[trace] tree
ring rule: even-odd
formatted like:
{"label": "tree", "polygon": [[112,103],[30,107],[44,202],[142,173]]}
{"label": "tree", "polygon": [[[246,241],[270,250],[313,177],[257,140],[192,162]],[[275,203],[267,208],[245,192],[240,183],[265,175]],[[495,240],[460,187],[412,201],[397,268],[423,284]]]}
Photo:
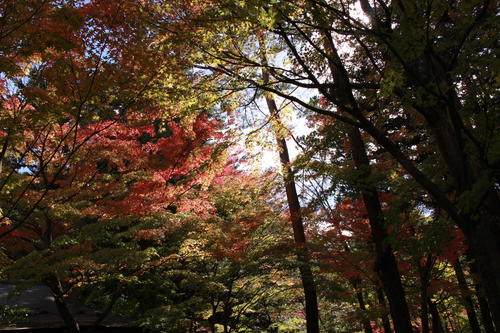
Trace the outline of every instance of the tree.
{"label": "tree", "polygon": [[[15,70],[5,70],[2,93],[2,179],[1,188],[4,198],[1,222],[10,224],[0,235],[4,237],[25,223],[38,205],[52,189],[49,185],[31,207],[25,208],[23,214],[12,216],[15,212],[19,213],[17,205],[33,183],[41,179],[44,168],[57,164],[52,162],[60,153],[67,158],[59,162],[57,174],[61,174],[70,165],[76,152],[102,131],[121,121],[125,122],[130,110],[141,110],[145,118],[162,120],[183,119],[187,123],[193,122],[203,108],[210,109],[218,99],[214,94],[202,96],[190,87],[197,75],[188,72],[187,60],[181,53],[189,51],[177,42],[177,34],[146,30],[141,22],[146,19],[147,4],[102,1],[53,3],[49,1],[39,3],[19,2],[19,8],[5,2],[9,10],[31,13],[20,26],[9,30],[24,35],[12,36],[11,43],[21,40],[19,50],[13,46],[13,54],[4,53],[4,57],[9,58]],[[58,137],[61,141],[54,143],[49,152],[40,149],[49,137]],[[181,19],[171,21],[170,27],[178,31],[182,28]],[[90,131],[88,126],[97,123],[107,124]],[[38,30],[40,42],[35,38],[31,39],[32,32]],[[84,139],[81,135],[82,131],[88,135]],[[175,79],[176,85],[175,90],[172,83]]]}
{"label": "tree", "polygon": [[[297,257],[300,263],[299,271],[300,271],[304,293],[307,333],[319,332],[319,321],[318,304],[315,284],[310,262],[310,257],[307,247],[303,220],[303,216],[292,169],[290,163],[291,163],[285,138],[281,136],[279,128],[283,126],[281,120],[278,108],[276,103],[272,96],[266,94],[265,98],[269,113],[271,118],[275,121],[277,128],[274,129],[274,134],[276,138],[276,144],[279,155],[281,170],[283,174],[285,189],[293,232],[295,245],[297,248]],[[265,50],[265,37],[261,35],[259,39],[259,45],[261,49],[261,57],[263,62],[267,63],[267,58]],[[268,71],[264,69],[262,75],[264,84],[269,84],[269,75]]]}
{"label": "tree", "polygon": [[[174,122],[167,123],[163,128],[153,124],[133,127],[134,116],[129,114],[128,123],[120,122],[110,127],[107,123],[90,125],[79,132],[83,139],[87,138],[87,131],[93,132],[97,126],[106,128],[74,156],[72,164],[59,174],[58,161],[68,158],[63,154],[51,161],[57,166],[45,167],[40,173],[44,176],[32,186],[20,203],[19,207],[33,207],[32,200],[38,200],[40,193],[53,186],[51,191],[31,214],[31,219],[9,234],[5,251],[16,262],[4,273],[13,278],[21,277],[35,282],[44,281],[55,294],[62,315],[73,331],[79,331],[78,325],[64,304],[64,297],[76,286],[99,279],[102,274],[109,276],[101,279],[121,280],[118,276],[131,274],[139,269],[143,261],[148,261],[152,254],[148,248],[132,248],[120,250],[117,232],[126,230],[161,215],[165,211],[184,213],[208,214],[210,207],[204,198],[204,190],[219,170],[214,161],[219,153],[214,145],[206,145],[206,139],[216,139],[216,122],[201,114],[190,128],[183,129]],[[61,140],[57,137],[43,141],[43,149],[48,150]],[[81,275],[81,279],[74,279],[73,274]]]}
{"label": "tree", "polygon": [[[289,296],[294,289],[295,279],[291,277],[280,253],[284,257],[289,256],[289,239],[283,238],[284,220],[267,203],[265,198],[269,198],[274,186],[266,177],[259,179],[254,176],[235,173],[230,176],[221,174],[210,186],[210,194],[207,199],[213,209],[206,216],[184,213],[168,214],[162,218],[159,216],[120,234],[119,238],[133,237],[133,243],[155,254],[130,276],[128,286],[124,280],[123,298],[118,299],[116,307],[119,312],[136,319],[143,326],[154,331],[193,332],[199,329],[206,329],[217,333],[222,328],[226,333],[241,330],[272,330],[281,322],[277,317],[291,312]],[[84,292],[96,302],[101,302],[103,295],[112,295],[114,288],[101,282],[84,287]]]}
{"label": "tree", "polygon": [[[71,332],[79,332],[79,326],[66,306],[64,299],[74,286],[95,281],[102,273],[114,282],[116,291],[110,299],[109,311],[121,294],[120,274],[134,272],[151,254],[144,249],[137,251],[116,251],[117,244],[107,243],[91,232],[97,225],[109,234],[113,228],[128,228],[142,218],[166,210],[185,212],[207,210],[203,198],[196,198],[195,191],[209,183],[220,168],[225,146],[219,146],[222,135],[217,132],[218,121],[207,115],[217,99],[215,95],[195,96],[189,84],[197,77],[188,71],[181,50],[172,38],[175,34],[155,34],[138,24],[144,17],[145,4],[96,1],[54,3],[45,2],[20,2],[18,7],[5,2],[5,11],[26,9],[27,16],[11,22],[4,16],[5,40],[17,44],[3,48],[2,60],[8,61],[2,83],[2,163],[0,238],[4,239],[3,255],[16,262],[2,273],[45,283],[53,290],[59,311]],[[121,268],[102,258],[105,252],[110,259],[125,263]],[[180,23],[171,21],[171,27],[179,29]],[[174,79],[179,89],[170,88]],[[33,36],[38,29],[40,39]]]}

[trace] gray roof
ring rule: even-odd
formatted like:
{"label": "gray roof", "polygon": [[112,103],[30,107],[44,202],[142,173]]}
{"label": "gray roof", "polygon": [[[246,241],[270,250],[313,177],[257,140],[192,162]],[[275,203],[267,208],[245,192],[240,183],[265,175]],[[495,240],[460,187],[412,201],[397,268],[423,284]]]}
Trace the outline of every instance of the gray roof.
{"label": "gray roof", "polygon": [[[26,308],[31,310],[30,314],[26,321],[16,323],[16,327],[64,327],[65,325],[57,310],[51,290],[45,285],[37,285],[30,287],[22,292],[18,295],[12,295],[12,291],[16,288],[12,282],[4,281],[0,281],[0,305],[8,305],[13,307]],[[68,298],[67,303],[71,312],[81,326],[86,326],[93,325],[101,313],[91,309],[83,305],[73,298]],[[123,318],[110,314],[99,326],[120,327],[127,326],[131,322]]]}

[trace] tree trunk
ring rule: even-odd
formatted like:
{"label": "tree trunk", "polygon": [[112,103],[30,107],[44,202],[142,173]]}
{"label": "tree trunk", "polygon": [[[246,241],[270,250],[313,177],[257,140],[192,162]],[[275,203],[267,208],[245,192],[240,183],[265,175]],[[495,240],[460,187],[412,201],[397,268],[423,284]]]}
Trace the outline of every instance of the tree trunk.
{"label": "tree trunk", "polygon": [[[290,212],[290,218],[292,222],[293,234],[300,266],[299,268],[305,300],[306,310],[306,319],[307,333],[314,333],[319,332],[319,324],[318,303],[316,293],[316,287],[309,262],[309,257],[306,247],[305,249],[306,240],[300,207],[299,199],[292,172],[290,165],[290,158],[288,154],[288,149],[286,140],[277,136],[276,139],[278,146],[281,166],[283,170],[288,208]],[[275,102],[272,98],[266,97],[267,104],[272,117],[279,117],[278,110]]]}
{"label": "tree trunk", "polygon": [[436,304],[429,299],[428,302],[432,320],[432,333],[442,333],[443,331],[442,325],[438,310]]}
{"label": "tree trunk", "polygon": [[382,320],[384,331],[384,333],[392,333],[392,331],[389,319],[386,310],[387,308],[384,295],[382,290],[380,286],[377,285],[376,288],[377,297],[378,301],[382,308],[384,312],[382,315]]}
{"label": "tree trunk", "polygon": [[356,290],[356,296],[359,306],[360,309],[363,313],[363,326],[365,333],[373,333],[373,332],[369,318],[366,315],[367,310],[362,292],[359,289],[358,291],[359,285],[355,280],[352,284],[354,289]]}
{"label": "tree trunk", "polygon": [[[450,333],[451,332],[455,333],[456,331],[455,327],[454,326],[453,322],[449,313],[446,313],[445,316],[447,324],[448,322],[447,329]],[[448,327],[449,324],[449,329]]]}
{"label": "tree trunk", "polygon": [[[403,287],[397,266],[397,263],[388,240],[389,239],[382,215],[382,210],[378,195],[375,188],[372,184],[361,184],[360,186],[364,203],[366,208],[371,229],[371,233],[372,239],[375,245],[376,259],[376,269],[388,299],[391,315],[393,319],[395,331],[398,333],[403,332],[413,332],[408,308]],[[349,134],[352,154],[357,170],[360,171],[360,179],[369,179],[371,175],[370,165],[361,134],[356,127]]]}
{"label": "tree trunk", "polygon": [[478,301],[481,314],[482,322],[486,333],[495,333],[494,325],[490,314],[489,305],[485,296],[484,287],[483,289],[477,274],[477,265],[471,257],[470,252],[471,251],[467,251],[466,254],[469,260],[470,264],[469,264],[471,276],[474,283],[475,291]]}
{"label": "tree trunk", "polygon": [[495,232],[497,228],[494,229],[484,221],[478,221],[478,225],[473,228],[468,236],[471,252],[475,260],[479,274],[481,284],[484,288],[490,311],[493,322],[498,331],[500,328],[500,311],[499,286],[498,281],[500,277],[496,273],[500,274],[500,269],[498,266],[500,263],[498,251],[498,245],[499,233]]}
{"label": "tree trunk", "polygon": [[480,294],[478,290],[476,290],[476,294],[478,299],[479,306],[481,314],[482,322],[484,328],[486,333],[495,333],[495,329],[493,323],[489,310],[489,307],[486,298]]}
{"label": "tree trunk", "polygon": [[[470,254],[476,262],[481,283],[485,290],[495,326],[500,328],[500,259],[500,249],[499,245],[500,231],[498,220],[500,213],[500,203],[497,192],[488,188],[483,195],[480,206],[474,211],[468,212],[455,221],[469,241],[470,249]],[[475,184],[472,178],[480,178],[481,170],[473,170],[471,163],[464,155],[459,132],[455,129],[450,121],[442,116],[434,116],[427,118],[430,124],[444,160],[450,170],[454,179],[458,197],[465,194],[470,194]]]}
{"label": "tree trunk", "polygon": [[[403,287],[401,281],[395,258],[388,240],[388,236],[377,191],[374,185],[369,183],[360,185],[363,200],[366,208],[371,229],[371,235],[375,246],[376,258],[376,269],[388,299],[390,311],[394,324],[394,328],[397,333],[412,333],[411,321]],[[343,114],[350,114],[345,108],[349,105],[356,113],[360,111],[350,85],[347,71],[343,65],[329,31],[323,31],[323,45],[328,56],[328,65],[335,84],[328,92],[338,102],[337,106]],[[371,171],[369,161],[359,128],[353,128],[348,134],[352,155],[356,168],[360,173],[360,180],[370,179]]]}
{"label": "tree trunk", "polygon": [[458,258],[455,264],[454,263],[454,268],[457,279],[461,292],[468,319],[471,330],[472,333],[481,333],[481,331],[474,308],[474,304],[471,297],[471,293],[468,287],[463,271],[463,270],[460,262]]}
{"label": "tree trunk", "polygon": [[[428,302],[428,295],[427,291],[428,287],[429,273],[430,273],[428,269],[426,269],[428,266],[428,262],[427,263],[426,267],[422,267],[418,261],[417,263],[419,269],[420,281],[420,309],[421,325],[421,329],[422,333],[429,333]],[[430,255],[427,258],[428,261],[430,260]]]}
{"label": "tree trunk", "polygon": [[[275,133],[279,154],[280,162],[284,178],[287,199],[292,225],[297,257],[299,262],[299,270],[304,292],[306,325],[307,333],[319,333],[319,316],[316,287],[310,264],[309,254],[306,246],[306,240],[300,203],[298,197],[292,169],[291,168],[289,155],[286,140]],[[274,99],[267,94],[265,98],[270,113],[270,117],[275,119],[279,123],[280,117],[278,108]],[[264,84],[269,84],[269,73],[264,69],[262,75]],[[263,43],[262,36],[260,36],[262,60],[267,63],[265,52],[263,49]]]}
{"label": "tree trunk", "polygon": [[[305,297],[305,305],[307,333],[314,333],[319,332],[319,316],[315,282],[313,276],[309,262],[309,257],[308,252],[305,246],[306,241],[301,212],[301,209],[291,168],[286,140],[277,136],[276,138],[279,151],[280,161],[284,176],[286,193],[293,230],[294,240],[296,247],[296,251],[300,266],[299,268]],[[275,102],[271,97],[266,97],[266,101],[272,117],[276,118],[279,117],[278,110]]]}
{"label": "tree trunk", "polygon": [[54,296],[55,304],[57,309],[67,328],[69,333],[80,333],[80,328],[78,323],[69,309],[64,299],[64,294],[63,289],[61,283],[59,279],[54,277],[46,281],[47,286],[50,288]]}

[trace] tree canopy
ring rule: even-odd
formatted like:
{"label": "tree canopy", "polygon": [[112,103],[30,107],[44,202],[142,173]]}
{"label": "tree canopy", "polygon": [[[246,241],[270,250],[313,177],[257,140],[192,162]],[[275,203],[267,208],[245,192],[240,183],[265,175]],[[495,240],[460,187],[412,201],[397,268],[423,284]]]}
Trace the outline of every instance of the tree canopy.
{"label": "tree canopy", "polygon": [[[18,282],[20,288],[42,283],[49,287],[60,315],[70,333],[85,332],[66,303],[71,296],[102,312],[94,328],[111,312],[131,319],[135,325],[152,332],[445,332],[494,332],[500,329],[500,150],[497,59],[498,11],[493,0],[346,0],[252,1],[70,0],[2,0],[0,10],[0,278]],[[256,150],[272,150],[278,158],[275,165],[255,166]],[[0,326],[15,325],[19,310],[3,307]],[[306,132],[296,130],[297,121]]]}

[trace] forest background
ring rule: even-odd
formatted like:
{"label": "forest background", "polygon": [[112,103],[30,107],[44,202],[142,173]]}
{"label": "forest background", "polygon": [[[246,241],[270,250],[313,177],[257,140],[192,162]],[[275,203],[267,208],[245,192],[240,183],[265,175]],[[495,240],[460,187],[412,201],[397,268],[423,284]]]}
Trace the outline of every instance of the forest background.
{"label": "forest background", "polygon": [[[70,295],[103,312],[119,314],[152,331],[165,332],[487,332],[500,331],[500,201],[500,140],[498,130],[497,2],[486,0],[348,0],[250,1],[200,0],[1,0],[0,5],[0,277],[18,282],[21,289],[41,282],[51,289],[59,311],[70,333],[83,331],[65,301]],[[250,163],[263,145],[278,152],[280,165],[263,171]],[[294,134],[291,120],[298,114],[307,119],[308,135]],[[299,146],[299,155],[291,162],[286,140]],[[1,314],[13,313],[4,306]]]}

